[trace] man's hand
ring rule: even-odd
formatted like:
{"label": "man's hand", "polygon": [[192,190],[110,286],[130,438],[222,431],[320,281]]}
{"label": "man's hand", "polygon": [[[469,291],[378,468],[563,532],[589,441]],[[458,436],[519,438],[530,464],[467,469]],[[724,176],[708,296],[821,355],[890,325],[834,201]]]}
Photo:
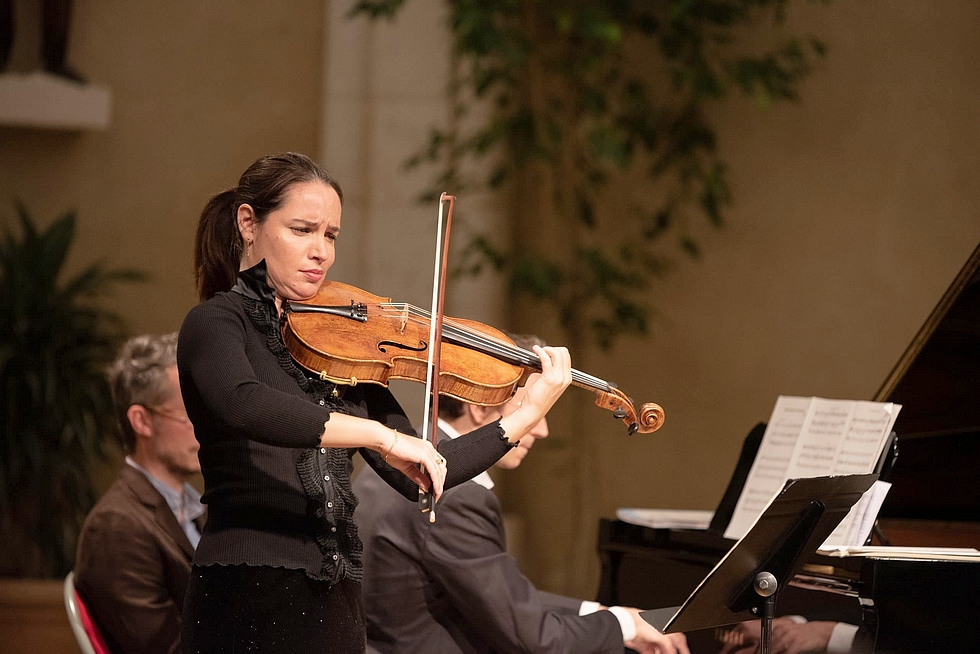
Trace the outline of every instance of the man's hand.
{"label": "man's hand", "polygon": [[[831,621],[817,621],[800,624],[787,618],[777,618],[773,620],[772,654],[800,654],[806,652],[825,652],[836,623]],[[731,639],[718,654],[751,654],[757,651],[761,640],[761,621],[754,620],[738,624],[730,633]]]}
{"label": "man's hand", "polygon": [[684,634],[663,634],[640,617],[638,608],[625,608],[633,618],[636,629],[636,637],[632,640],[625,643],[626,647],[633,649],[642,654],[690,654]]}
{"label": "man's hand", "polygon": [[815,621],[802,624],[788,623],[773,624],[772,650],[774,654],[798,654],[804,652],[825,652],[836,623],[831,621]]}

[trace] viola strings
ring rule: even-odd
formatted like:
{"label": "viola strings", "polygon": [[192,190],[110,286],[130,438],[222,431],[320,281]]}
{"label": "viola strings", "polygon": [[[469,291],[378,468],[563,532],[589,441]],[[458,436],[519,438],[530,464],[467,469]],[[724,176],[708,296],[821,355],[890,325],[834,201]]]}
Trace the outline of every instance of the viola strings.
{"label": "viola strings", "polygon": [[[475,350],[490,354],[505,360],[517,361],[517,365],[524,365],[540,369],[541,365],[540,358],[531,351],[505,343],[497,339],[475,331],[453,321],[444,319],[443,328],[443,337],[451,336],[458,344],[471,347]],[[430,312],[410,304],[402,303],[383,303],[378,305],[386,313],[395,312],[422,321],[428,321],[431,316]],[[611,387],[609,383],[601,379],[572,368],[572,379],[579,384],[610,393]]]}

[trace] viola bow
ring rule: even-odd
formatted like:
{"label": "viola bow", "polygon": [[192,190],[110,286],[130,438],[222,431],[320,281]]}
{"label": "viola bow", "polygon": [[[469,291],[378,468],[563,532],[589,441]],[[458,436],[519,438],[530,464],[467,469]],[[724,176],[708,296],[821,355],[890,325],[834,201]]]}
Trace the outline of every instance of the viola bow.
{"label": "viola bow", "polygon": [[[438,424],[440,369],[444,308],[446,275],[449,247],[449,240],[455,197],[444,192],[440,195],[436,240],[429,342],[431,346],[427,357],[427,372],[424,399],[428,403],[423,412],[422,439],[428,438],[435,448],[438,443]],[[430,486],[430,491],[425,491],[419,486],[419,508],[422,513],[427,513],[431,524],[436,521],[435,506],[435,499]]]}

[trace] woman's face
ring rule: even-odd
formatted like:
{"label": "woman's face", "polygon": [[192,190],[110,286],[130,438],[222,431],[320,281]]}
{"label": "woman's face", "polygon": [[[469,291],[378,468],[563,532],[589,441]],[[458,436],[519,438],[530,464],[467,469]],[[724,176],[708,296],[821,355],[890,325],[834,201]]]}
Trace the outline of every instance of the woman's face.
{"label": "woman's face", "polygon": [[316,294],[335,258],[335,241],[340,231],[341,203],[338,194],[332,187],[319,181],[297,183],[286,192],[285,199],[278,209],[269,213],[262,223],[256,224],[253,208],[249,205],[240,205],[238,212],[238,223],[245,245],[241,269],[247,269],[265,258],[269,283],[276,291],[278,299],[301,300],[309,299]]}

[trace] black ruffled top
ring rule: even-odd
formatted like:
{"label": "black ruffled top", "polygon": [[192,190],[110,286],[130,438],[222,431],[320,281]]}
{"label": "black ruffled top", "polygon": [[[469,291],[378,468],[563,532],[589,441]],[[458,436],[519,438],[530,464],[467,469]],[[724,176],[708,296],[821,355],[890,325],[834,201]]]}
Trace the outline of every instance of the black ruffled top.
{"label": "black ruffled top", "polygon": [[[265,262],[240,273],[235,287],[191,309],[181,328],[178,345],[178,367],[183,398],[201,447],[199,454],[205,481],[204,501],[208,506],[208,520],[193,561],[197,565],[250,565],[300,569],[313,578],[334,583],[344,578],[362,579],[361,546],[353,516],[357,501],[351,489],[352,456],[357,450],[382,478],[409,500],[416,501],[419,488],[370,449],[320,448],[320,437],[332,411],[376,420],[404,434],[416,435],[398,402],[385,387],[364,383],[340,393],[333,384],[307,374],[292,359],[282,340],[274,290],[267,284]],[[497,421],[460,438],[439,444],[448,466],[447,489],[469,479],[496,462],[511,447]]]}

